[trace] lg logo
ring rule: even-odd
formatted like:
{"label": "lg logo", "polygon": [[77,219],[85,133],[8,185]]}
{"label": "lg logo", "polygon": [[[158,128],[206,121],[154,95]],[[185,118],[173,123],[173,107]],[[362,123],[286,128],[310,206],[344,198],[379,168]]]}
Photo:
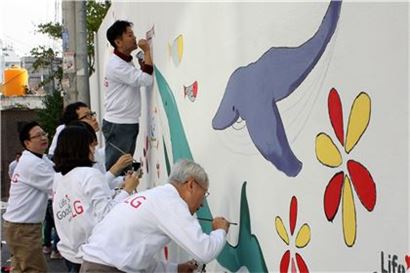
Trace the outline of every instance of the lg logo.
{"label": "lg logo", "polygon": [[125,201],[124,202],[131,205],[134,208],[138,208],[146,198],[145,196],[137,196],[135,197],[130,200],[128,199]]}

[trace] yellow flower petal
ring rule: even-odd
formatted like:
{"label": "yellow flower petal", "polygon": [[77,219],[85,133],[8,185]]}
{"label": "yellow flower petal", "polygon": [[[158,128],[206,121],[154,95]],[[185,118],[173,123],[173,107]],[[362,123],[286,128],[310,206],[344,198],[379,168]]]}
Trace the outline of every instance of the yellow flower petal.
{"label": "yellow flower petal", "polygon": [[356,237],[356,214],[354,202],[352,189],[349,177],[345,176],[342,199],[343,213],[342,217],[343,227],[344,238],[346,245],[350,247],[354,245]]}
{"label": "yellow flower petal", "polygon": [[278,215],[275,220],[275,226],[278,234],[283,241],[288,245],[289,245],[289,239],[288,234],[284,225],[281,218]]}
{"label": "yellow flower petal", "polygon": [[316,155],[318,160],[323,164],[330,167],[337,167],[341,165],[342,163],[342,157],[338,149],[332,140],[328,135],[324,133],[321,133],[316,136]]}
{"label": "yellow flower petal", "polygon": [[310,227],[305,223],[300,229],[296,237],[296,242],[295,240],[296,247],[301,248],[305,247],[310,241],[311,237]]}
{"label": "yellow flower petal", "polygon": [[349,118],[346,137],[345,150],[348,154],[352,150],[357,143],[364,132],[366,130],[370,120],[371,108],[371,102],[370,98],[367,93],[361,92],[356,98],[353,103]]}

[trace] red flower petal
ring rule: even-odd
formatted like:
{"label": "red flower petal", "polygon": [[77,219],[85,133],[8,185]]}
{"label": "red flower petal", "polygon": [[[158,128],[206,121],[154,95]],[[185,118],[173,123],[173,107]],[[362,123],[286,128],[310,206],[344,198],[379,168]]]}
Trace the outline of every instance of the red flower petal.
{"label": "red flower petal", "polygon": [[296,267],[295,260],[293,257],[291,260],[291,273],[296,273]]}
{"label": "red flower petal", "polygon": [[297,218],[297,200],[295,196],[293,196],[291,200],[290,209],[290,214],[289,219],[291,235],[293,235],[295,229]]}
{"label": "red flower petal", "polygon": [[299,270],[300,273],[309,273],[309,271],[307,266],[305,262],[301,256],[297,253],[296,254],[296,260]]}
{"label": "red flower petal", "polygon": [[350,159],[347,163],[347,167],[351,178],[352,183],[362,204],[368,211],[372,211],[374,209],[376,201],[376,186],[372,177],[368,170],[362,165],[360,163]]}
{"label": "red flower petal", "polygon": [[287,273],[288,271],[290,259],[290,251],[288,251],[290,250],[286,251],[283,255],[281,259],[280,266],[280,273]]}
{"label": "red flower petal", "polygon": [[328,105],[329,117],[333,128],[338,139],[342,146],[344,145],[344,137],[343,118],[343,114],[342,105],[339,94],[335,88],[332,88],[330,92],[329,91],[328,101]]}
{"label": "red flower petal", "polygon": [[328,220],[329,221],[333,221],[334,218],[338,210],[341,198],[341,193],[343,182],[344,177],[344,173],[343,172],[339,172],[334,175],[331,179],[326,188],[324,196],[324,204],[325,214]]}

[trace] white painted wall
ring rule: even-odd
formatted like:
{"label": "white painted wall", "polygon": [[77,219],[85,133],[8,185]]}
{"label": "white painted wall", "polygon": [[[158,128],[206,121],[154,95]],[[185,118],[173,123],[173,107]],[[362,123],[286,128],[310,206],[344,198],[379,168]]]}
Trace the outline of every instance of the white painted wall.
{"label": "white painted wall", "polygon": [[[305,165],[297,177],[289,178],[262,157],[256,149],[246,130],[237,131],[230,128],[223,131],[212,130],[211,122],[221,100],[229,77],[235,69],[254,61],[272,46],[298,46],[312,36],[318,27],[328,6],[328,1],[314,3],[280,2],[258,3],[164,3],[114,2],[98,32],[98,65],[92,87],[91,104],[94,109],[100,109],[99,118],[103,117],[103,85],[104,65],[112,50],[105,36],[106,29],[117,19],[133,21],[135,34],[141,39],[154,24],[153,55],[155,64],[167,80],[174,94],[193,156],[208,172],[211,180],[209,203],[213,215],[222,215],[239,223],[239,208],[240,192],[243,181],[248,181],[247,190],[253,233],[258,237],[269,272],[279,271],[279,262],[286,249],[296,250],[284,244],[276,232],[274,220],[279,215],[288,229],[289,206],[291,197],[296,195],[299,205],[297,228],[307,222],[311,228],[311,241],[305,248],[297,250],[303,257],[311,272],[381,272],[381,251],[384,251],[384,266],[387,271],[388,255],[397,255],[399,264],[405,265],[405,255],[409,255],[409,221],[408,134],[409,116],[408,82],[409,8],[406,2],[397,3],[381,2],[343,3],[341,15],[335,35],[315,69],[293,94],[278,104],[289,140],[293,151]],[[336,141],[328,116],[327,101],[328,92],[333,86],[338,90],[343,104],[344,122],[346,127],[351,105],[359,92],[364,91],[371,97],[372,109],[369,127],[352,153],[343,159],[353,158],[367,167],[375,181],[377,189],[376,208],[371,212],[366,211],[354,193],[357,217],[357,238],[354,246],[348,248],[343,241],[341,208],[332,223],[327,221],[323,211],[323,194],[328,181],[338,171],[319,164],[315,154],[315,136],[321,132],[326,132]],[[144,136],[150,135],[155,125],[155,135],[160,141],[163,135],[167,149],[171,149],[167,122],[156,84],[153,93],[143,95],[144,104],[141,129],[138,139],[138,148],[135,157],[143,159]],[[161,142],[158,149],[151,149],[149,155],[150,173],[145,175],[144,187],[165,183],[165,169]],[[168,47],[179,34],[184,35],[184,48],[182,62],[177,67],[169,57]],[[199,84],[199,95],[194,103],[184,98],[182,86],[190,84],[196,80]],[[231,244],[236,244],[239,229],[232,227],[227,238]],[[153,171],[158,161],[161,167],[160,179]],[[208,270],[223,270],[214,263]],[[152,114],[156,106],[159,114]]]}

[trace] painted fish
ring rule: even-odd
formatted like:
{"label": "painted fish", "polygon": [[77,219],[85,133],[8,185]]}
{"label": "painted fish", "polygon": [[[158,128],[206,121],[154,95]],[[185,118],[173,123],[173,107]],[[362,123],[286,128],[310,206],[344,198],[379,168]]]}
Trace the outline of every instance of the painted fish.
{"label": "painted fish", "polygon": [[184,90],[184,98],[187,97],[193,102],[195,101],[197,96],[198,90],[198,84],[196,80],[194,83],[186,87],[187,86],[183,86]]}

